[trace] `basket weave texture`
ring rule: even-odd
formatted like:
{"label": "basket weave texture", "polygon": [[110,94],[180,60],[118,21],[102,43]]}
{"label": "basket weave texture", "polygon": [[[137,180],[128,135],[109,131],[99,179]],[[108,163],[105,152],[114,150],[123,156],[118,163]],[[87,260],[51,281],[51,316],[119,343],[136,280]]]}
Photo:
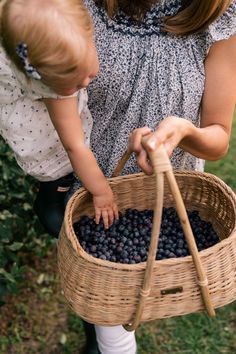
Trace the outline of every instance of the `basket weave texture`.
{"label": "basket weave texture", "polygon": [[[83,250],[73,230],[73,224],[79,220],[82,215],[92,216],[94,212],[91,196],[85,189],[81,188],[71,198],[66,209],[65,216],[58,243],[58,263],[62,289],[69,306],[81,317],[91,323],[106,326],[130,323],[134,318],[139,300],[145,270],[146,262],[132,265],[115,263],[98,259],[91,256]],[[228,186],[218,178],[210,174],[197,172],[183,172],[175,172],[175,177],[179,187],[186,209],[199,211],[200,217],[204,220],[211,222],[221,241],[217,244],[200,252],[201,262],[206,272],[211,300],[214,308],[222,307],[236,299],[236,196]],[[155,261],[151,290],[146,300],[141,322],[187,314],[204,310],[204,305],[193,262],[192,256],[179,258],[167,259]],[[139,210],[154,209],[157,190],[154,176],[148,176],[140,173],[131,175],[112,178],[109,181],[118,203],[118,207],[121,212],[128,208],[135,208]],[[168,186],[167,182],[164,182],[164,207],[175,207],[175,202]]]}

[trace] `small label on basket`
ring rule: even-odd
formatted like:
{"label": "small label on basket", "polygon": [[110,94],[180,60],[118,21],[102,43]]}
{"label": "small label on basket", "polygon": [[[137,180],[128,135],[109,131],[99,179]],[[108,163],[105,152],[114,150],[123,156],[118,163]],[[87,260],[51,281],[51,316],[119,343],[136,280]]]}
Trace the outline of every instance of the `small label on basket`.
{"label": "small label on basket", "polygon": [[173,288],[169,289],[161,290],[161,295],[175,294],[178,293],[183,292],[183,287],[176,287],[178,288]]}

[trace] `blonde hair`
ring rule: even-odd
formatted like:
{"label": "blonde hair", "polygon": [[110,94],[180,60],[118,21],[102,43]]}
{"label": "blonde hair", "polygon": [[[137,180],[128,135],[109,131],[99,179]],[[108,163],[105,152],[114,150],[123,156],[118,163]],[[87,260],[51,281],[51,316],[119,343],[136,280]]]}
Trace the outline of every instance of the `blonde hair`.
{"label": "blonde hair", "polygon": [[2,44],[11,59],[21,71],[25,73],[22,63],[16,52],[16,48],[19,43],[26,43],[28,50],[28,59],[30,63],[40,74],[44,83],[49,86],[55,86],[63,87],[63,83],[65,78],[70,80],[78,69],[81,62],[85,60],[86,42],[92,38],[93,27],[91,19],[84,5],[82,0],[7,0],[2,3],[1,16],[1,34]]}
{"label": "blonde hair", "polygon": [[[232,1],[233,0],[182,0],[182,6],[176,15],[164,18],[164,30],[174,34],[186,35],[192,33],[203,31],[211,23],[225,11]],[[142,20],[145,14],[151,7],[153,5],[159,2],[158,0],[95,0],[99,5],[105,8],[109,16],[113,17],[120,8],[123,11],[128,15],[138,20]]]}

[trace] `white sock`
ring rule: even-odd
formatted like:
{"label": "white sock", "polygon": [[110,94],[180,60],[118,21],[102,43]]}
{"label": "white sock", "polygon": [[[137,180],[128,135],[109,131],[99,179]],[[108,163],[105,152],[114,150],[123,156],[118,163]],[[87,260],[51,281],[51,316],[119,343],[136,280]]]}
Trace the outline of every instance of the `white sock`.
{"label": "white sock", "polygon": [[121,325],[117,326],[110,327],[104,326],[99,326],[95,325],[97,340],[99,348],[102,354],[135,354],[137,347],[135,337],[135,331],[130,332],[126,331]]}

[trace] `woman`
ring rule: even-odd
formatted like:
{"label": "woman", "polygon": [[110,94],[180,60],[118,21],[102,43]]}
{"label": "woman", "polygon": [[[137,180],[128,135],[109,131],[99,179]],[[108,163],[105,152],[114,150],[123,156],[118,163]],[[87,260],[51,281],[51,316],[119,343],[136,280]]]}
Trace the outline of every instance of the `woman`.
{"label": "woman", "polygon": [[[203,159],[212,160],[222,158],[227,151],[228,147],[233,113],[236,95],[236,35],[236,1],[208,0],[96,0],[84,0],[95,23],[95,39],[100,62],[100,72],[89,88],[89,105],[94,121],[91,143],[98,162],[106,176],[110,176],[126,148],[130,133],[130,147],[137,155],[137,160],[133,155],[122,173],[126,174],[138,171],[137,161],[143,170],[148,173],[153,172],[146,159],[146,153],[140,144],[141,136],[153,131],[147,143],[150,149],[154,149],[163,142],[171,158],[172,166],[177,169],[203,170]],[[125,332],[121,326],[107,327],[95,326],[99,348],[102,354],[135,354],[136,348],[134,333]],[[80,184],[75,184],[72,191],[78,188]]]}

